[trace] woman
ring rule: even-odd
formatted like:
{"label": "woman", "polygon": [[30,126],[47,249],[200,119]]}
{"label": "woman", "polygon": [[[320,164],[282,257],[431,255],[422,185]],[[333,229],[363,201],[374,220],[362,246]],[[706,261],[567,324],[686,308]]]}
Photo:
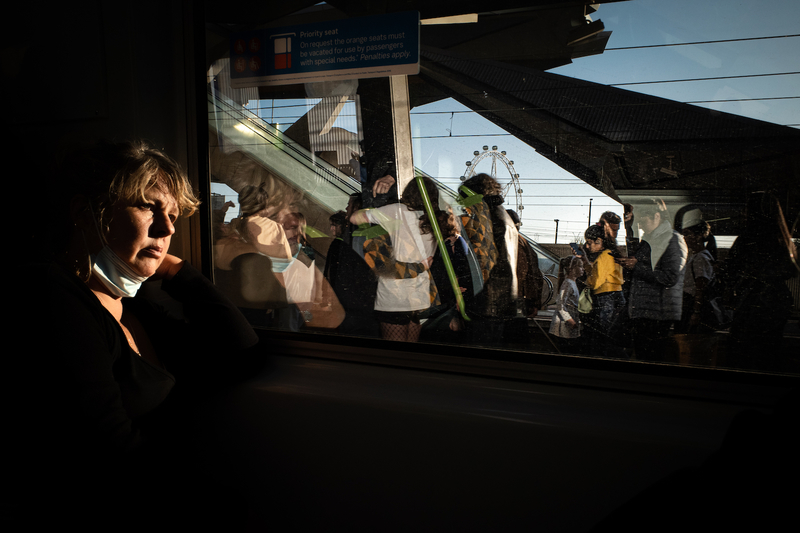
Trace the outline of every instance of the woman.
{"label": "woman", "polygon": [[286,237],[291,247],[299,247],[308,245],[306,233],[306,228],[307,224],[305,216],[299,212],[287,212],[281,219],[281,224],[286,234]]}
{"label": "woman", "polygon": [[[215,245],[215,273],[217,285],[240,309],[251,324],[261,326],[274,326],[278,316],[283,314],[289,305],[280,273],[291,263],[291,252],[289,243],[282,226],[266,216],[269,209],[269,194],[263,185],[257,186],[248,185],[242,188],[238,196],[240,214],[227,225]],[[294,311],[289,316],[296,316],[298,312]]]}
{"label": "woman", "polygon": [[216,248],[216,267],[225,270],[230,270],[230,265],[233,259],[244,253],[256,252],[271,258],[274,263],[287,263],[292,256],[288,239],[281,224],[267,218],[269,194],[263,186],[248,185],[239,192],[240,216],[232,220],[225,232],[225,237],[217,241]]}
{"label": "woman", "polygon": [[584,271],[582,259],[576,255],[562,260],[564,279],[559,286],[555,312],[550,326],[549,333],[559,338],[561,344],[564,348],[572,350],[576,348],[577,340],[580,335],[580,314],[578,310],[579,292],[575,280],[582,275]]}
{"label": "woman", "polygon": [[666,204],[660,199],[653,198],[636,208],[638,225],[644,233],[633,254],[618,260],[629,274],[629,323],[635,358],[642,360],[662,360],[673,355],[665,352],[663,348],[670,345],[664,341],[669,338],[673,324],[681,318],[683,294],[684,271],[687,257],[687,249],[683,237],[672,229]]}
{"label": "woman", "polygon": [[623,277],[622,268],[615,260],[615,255],[619,255],[614,241],[600,225],[592,225],[585,232],[586,249],[590,255],[596,255],[596,259],[591,263],[589,273],[586,280],[586,286],[592,290],[593,306],[589,321],[591,349],[593,354],[607,356],[613,355],[615,347],[612,341],[616,332],[616,328],[619,315],[625,304],[625,298],[622,291]]}
{"label": "woman", "polygon": [[[171,455],[184,442],[182,406],[189,406],[194,393],[207,394],[258,339],[242,315],[212,284],[186,262],[168,253],[177,218],[195,212],[198,202],[183,172],[171,158],[141,143],[100,144],[68,157],[50,189],[55,197],[42,238],[51,238],[38,258],[23,267],[19,286],[24,288],[14,333],[27,339],[26,356],[15,361],[21,365],[16,398],[20,405],[19,461],[29,469],[21,481],[34,480],[35,487],[27,487],[49,513],[58,505],[71,514],[89,505],[91,517],[98,518],[133,495],[146,494],[158,500],[159,481],[170,479],[185,451]],[[149,279],[160,280],[160,287],[142,283]],[[169,393],[177,383],[178,398]]]}
{"label": "woman", "polygon": [[681,321],[676,324],[676,333],[709,333],[714,330],[708,325],[702,322],[702,313],[706,289],[714,278],[714,259],[710,251],[706,249],[706,242],[711,238],[710,225],[702,219],[702,213],[697,209],[684,212],[681,230],[690,255],[687,261],[684,277],[682,310]]}
{"label": "woman", "polygon": [[[470,241],[482,268],[485,283],[483,289],[475,295],[468,307],[469,315],[478,319],[468,323],[469,340],[475,344],[494,345],[498,339],[507,337],[507,329],[512,328],[520,305],[517,269],[519,250],[519,236],[516,225],[504,207],[503,188],[494,177],[482,173],[469,178],[459,190],[461,194],[471,205],[469,209],[471,219],[464,220],[465,233]],[[470,193],[482,194],[482,201],[477,201]]]}
{"label": "woman", "polygon": [[[436,248],[431,223],[425,211],[421,194],[415,178],[406,186],[400,203],[356,211],[349,220],[354,224],[372,223],[381,225],[390,234],[392,255],[389,267],[378,273],[379,279],[375,303],[375,315],[380,324],[382,337],[386,339],[413,342],[418,341],[420,330],[419,313],[430,307],[430,276],[427,272],[417,276],[399,279],[394,265],[396,262],[430,264]],[[450,221],[448,213],[438,208],[438,190],[432,180],[425,178],[424,182],[427,193],[436,212],[436,217],[444,238],[454,235],[456,230]]]}

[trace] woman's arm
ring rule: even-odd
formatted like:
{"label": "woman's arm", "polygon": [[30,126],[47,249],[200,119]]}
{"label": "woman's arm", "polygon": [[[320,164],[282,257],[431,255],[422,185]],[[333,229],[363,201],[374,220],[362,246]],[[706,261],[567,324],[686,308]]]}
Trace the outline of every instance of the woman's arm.
{"label": "woman's arm", "polygon": [[603,250],[592,265],[590,273],[586,280],[586,284],[593,292],[607,282],[613,269],[617,266],[613,258],[606,250]]}
{"label": "woman's arm", "polygon": [[[249,323],[234,304],[206,278],[189,264],[174,257],[173,264],[181,264],[172,277],[163,279],[161,287],[169,296],[183,305],[183,310],[186,319],[183,323],[188,327],[187,334],[202,339],[200,344],[209,347],[216,345],[231,350],[245,349],[257,343],[258,338]],[[174,270],[175,266],[166,269]],[[173,327],[181,327],[174,323]]]}
{"label": "woman's arm", "polygon": [[184,265],[184,261],[176,256],[169,254],[167,254],[161,264],[158,268],[155,275],[150,278],[156,280],[158,279],[168,280],[173,278]]}
{"label": "woman's arm", "polygon": [[578,319],[579,315],[577,311],[578,307],[578,298],[577,287],[574,287],[565,281],[565,285],[559,295],[557,310],[559,317],[573,329],[578,326]]}
{"label": "woman's arm", "polygon": [[370,222],[366,212],[369,210],[363,209],[355,212],[351,215],[350,219],[350,223],[356,225],[362,224]]}
{"label": "woman's arm", "polygon": [[557,299],[556,306],[556,312],[563,322],[567,322],[573,318],[567,309],[567,305],[566,301],[568,291],[568,287],[564,286],[560,291]]}
{"label": "woman's arm", "polygon": [[271,257],[287,259],[292,256],[290,247],[282,225],[268,218],[259,216],[254,216],[247,219],[247,229],[254,241],[253,243],[258,252]]}

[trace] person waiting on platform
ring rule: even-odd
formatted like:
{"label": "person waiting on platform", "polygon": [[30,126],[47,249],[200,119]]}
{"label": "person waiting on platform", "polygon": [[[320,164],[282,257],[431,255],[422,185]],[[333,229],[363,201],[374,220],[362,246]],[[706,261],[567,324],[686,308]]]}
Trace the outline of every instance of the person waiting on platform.
{"label": "person waiting on platform", "polygon": [[623,309],[626,301],[622,291],[623,277],[621,266],[615,261],[615,253],[617,249],[614,239],[604,228],[598,225],[592,225],[585,231],[586,249],[595,258],[589,268],[586,285],[592,292],[593,305],[592,310],[588,317],[587,326],[589,332],[592,355],[615,356],[614,341],[616,337],[619,316]]}
{"label": "person waiting on platform", "polygon": [[[372,223],[381,225],[390,235],[392,255],[387,271],[378,273],[378,286],[375,304],[375,314],[380,324],[382,338],[387,339],[414,342],[418,340],[421,328],[419,314],[430,307],[430,276],[428,272],[414,277],[397,279],[394,263],[399,262],[430,265],[436,249],[436,244],[417,180],[410,181],[403,191],[401,203],[388,204],[381,207],[356,211],[350,218],[352,224]],[[449,213],[438,208],[438,190],[432,180],[424,178],[425,188],[436,211],[436,216],[443,236],[448,237],[455,233],[455,229],[449,221]]]}
{"label": "person waiting on platform", "polygon": [[684,272],[687,256],[687,249],[683,236],[672,230],[666,205],[659,199],[654,199],[637,209],[637,219],[644,232],[641,242],[633,256],[616,260],[631,272],[631,286],[628,306],[635,356],[641,359],[652,359],[660,356],[657,352],[664,340],[670,336],[673,323],[680,320],[682,309]]}

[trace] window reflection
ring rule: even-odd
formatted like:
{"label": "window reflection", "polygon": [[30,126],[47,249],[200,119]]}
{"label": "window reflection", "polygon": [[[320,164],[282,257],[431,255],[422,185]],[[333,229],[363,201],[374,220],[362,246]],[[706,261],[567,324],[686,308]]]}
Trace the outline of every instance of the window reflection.
{"label": "window reflection", "polygon": [[[702,77],[703,94],[734,94],[708,70],[726,65],[730,56],[700,46],[672,56],[664,49],[630,51],[638,62],[659,56],[662,76],[643,76],[643,87],[623,83],[647,72],[610,51],[546,72],[494,58],[482,62],[463,50],[426,48],[423,32],[422,73],[409,81],[413,153],[417,175],[436,185],[435,218],[441,218],[442,245],[420,226],[421,206],[408,204],[397,174],[391,97],[386,78],[236,90],[225,89],[225,59],[214,64],[209,101],[212,182],[227,185],[237,196],[215,206],[214,230],[216,279],[258,325],[294,331],[327,331],[346,335],[520,350],[526,353],[558,353],[625,360],[796,372],[798,272],[794,240],[797,223],[797,130],[690,105],[686,90],[665,92],[663,82]],[[606,28],[618,32],[626,50],[655,37],[612,27],[646,14],[649,26],[660,23],[653,2],[605,4]],[[481,148],[502,151],[513,167],[465,166]],[[579,62],[605,64],[619,76],[594,76],[595,83],[580,80]],[[265,199],[252,213],[245,197],[256,189]],[[582,289],[588,289],[592,310],[580,312]],[[743,104],[733,112],[750,115],[754,107]],[[689,19],[697,42],[705,40]],[[493,183],[472,178],[484,173]],[[683,23],[670,19],[671,31]]]}

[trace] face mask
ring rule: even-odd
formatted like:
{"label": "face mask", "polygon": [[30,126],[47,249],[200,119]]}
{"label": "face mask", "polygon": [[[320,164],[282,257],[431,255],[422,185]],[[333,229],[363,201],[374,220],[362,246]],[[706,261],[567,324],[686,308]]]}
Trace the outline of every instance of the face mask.
{"label": "face mask", "polygon": [[106,245],[98,254],[92,256],[92,274],[97,276],[100,281],[115,295],[119,297],[134,297],[140,286],[147,278],[138,275]]}
{"label": "face mask", "polygon": [[282,273],[292,264],[299,254],[299,247],[291,259],[282,259],[270,257],[272,264],[272,269],[273,273]]}

